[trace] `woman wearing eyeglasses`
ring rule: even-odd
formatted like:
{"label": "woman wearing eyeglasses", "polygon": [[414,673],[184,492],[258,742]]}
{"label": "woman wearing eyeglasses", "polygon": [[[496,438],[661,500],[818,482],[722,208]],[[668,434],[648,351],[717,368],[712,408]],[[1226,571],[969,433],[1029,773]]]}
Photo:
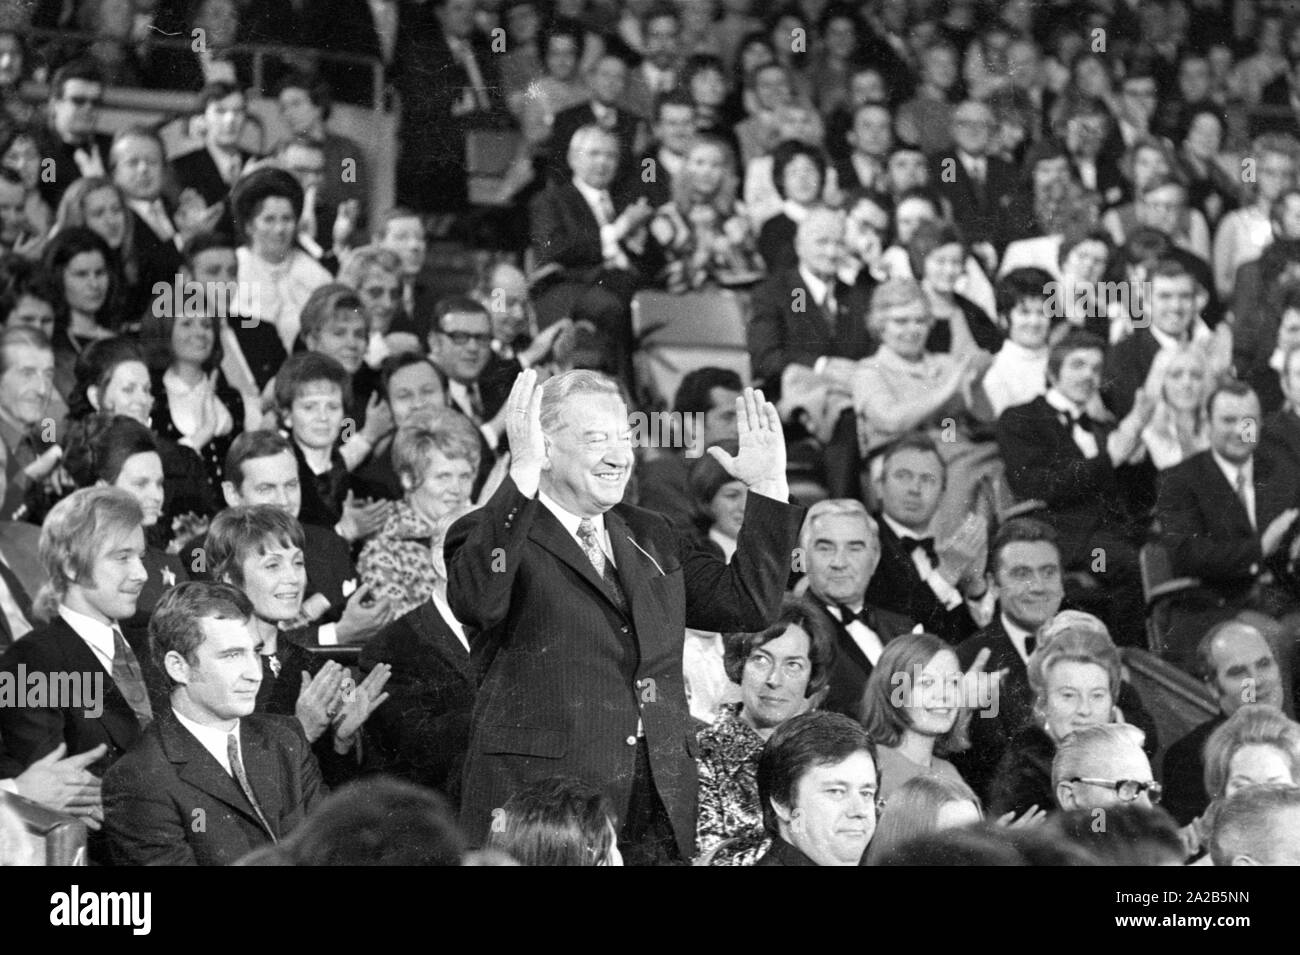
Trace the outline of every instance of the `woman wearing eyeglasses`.
{"label": "woman wearing eyeglasses", "polygon": [[827,620],[819,609],[800,599],[787,596],[778,619],[763,632],[726,634],[725,665],[729,677],[741,686],[741,703],[720,705],[718,721],[698,734],[699,808],[697,823],[697,865],[752,865],[767,852],[772,840],[765,831],[756,775],[760,752],[775,730],[792,717],[818,708],[826,695],[835,648]]}

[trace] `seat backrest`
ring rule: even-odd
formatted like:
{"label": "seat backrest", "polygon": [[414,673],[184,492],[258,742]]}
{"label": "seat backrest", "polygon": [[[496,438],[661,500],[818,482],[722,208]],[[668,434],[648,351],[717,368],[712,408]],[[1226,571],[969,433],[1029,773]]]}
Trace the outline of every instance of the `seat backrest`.
{"label": "seat backrest", "polygon": [[80,820],[72,816],[52,811],[26,799],[0,790],[0,806],[20,820],[27,836],[32,842],[34,863],[50,866],[86,865],[87,828]]}
{"label": "seat backrest", "polygon": [[1158,542],[1148,542],[1139,550],[1139,567],[1144,598],[1149,599],[1154,589],[1160,584],[1173,578],[1172,561],[1166,548]]}
{"label": "seat backrest", "polygon": [[1145,708],[1155,721],[1161,747],[1153,767],[1159,774],[1164,748],[1184,736],[1194,728],[1217,715],[1219,711],[1218,703],[1200,681],[1150,652],[1141,648],[1127,647],[1121,650],[1122,658],[1128,673],[1128,681],[1138,693]]}
{"label": "seat backrest", "polygon": [[749,297],[743,293],[720,288],[676,294],[652,290],[639,291],[632,302],[633,331],[642,347],[668,345],[747,350],[746,332],[749,310]]}

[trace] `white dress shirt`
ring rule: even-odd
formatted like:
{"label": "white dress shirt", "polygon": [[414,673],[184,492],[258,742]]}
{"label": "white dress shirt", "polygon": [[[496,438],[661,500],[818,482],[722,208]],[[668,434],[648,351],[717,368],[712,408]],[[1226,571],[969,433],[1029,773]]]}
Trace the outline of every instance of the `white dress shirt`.
{"label": "white dress shirt", "polygon": [[1026,641],[1033,634],[1016,625],[1003,613],[1000,618],[1004,630],[1022,660],[1027,664],[1029,657]]}
{"label": "white dress shirt", "polygon": [[161,199],[150,201],[135,199],[128,199],[128,205],[150,228],[161,241],[171,241],[180,248],[182,241]]}
{"label": "white dress shirt", "polygon": [[[460,411],[476,425],[490,448],[496,450],[499,444],[499,436],[489,424],[481,420],[474,412],[470,386],[456,380],[448,380],[447,396]],[[482,400],[480,391],[479,397],[480,405]]]}
{"label": "white dress shirt", "polygon": [[[961,593],[940,574],[923,549],[917,547],[911,551],[911,558],[918,573],[945,607],[950,610],[961,604],[963,600]],[[903,526],[883,512],[881,517],[900,539],[920,539],[930,535],[927,533],[919,533]]]}
{"label": "white dress shirt", "polygon": [[239,734],[239,722],[237,721],[234,729],[229,731],[197,723],[183,715],[173,707],[172,711],[178,720],[218,762],[229,776],[235,777],[229,760],[227,739],[232,731],[239,739],[241,758],[243,751],[242,738]]}
{"label": "white dress shirt", "polygon": [[58,609],[59,615],[90,648],[109,674],[112,674],[115,651],[114,628],[91,617],[72,610],[61,603]]}
{"label": "white dress shirt", "polygon": [[[1088,460],[1098,456],[1100,450],[1096,436],[1076,422],[1072,426],[1072,437],[1076,445]],[[1074,419],[1085,413],[1085,409],[1076,405],[1053,387],[1046,392],[1046,400],[1053,409],[1066,414]]]}

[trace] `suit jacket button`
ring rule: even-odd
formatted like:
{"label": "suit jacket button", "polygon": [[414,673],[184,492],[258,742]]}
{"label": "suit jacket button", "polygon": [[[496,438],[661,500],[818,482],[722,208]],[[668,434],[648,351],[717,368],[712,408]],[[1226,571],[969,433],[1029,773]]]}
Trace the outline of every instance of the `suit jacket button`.
{"label": "suit jacket button", "polygon": [[634,735],[629,735],[626,739],[627,745],[631,746],[635,746],[637,742],[637,737]]}
{"label": "suit jacket button", "polygon": [[620,628],[621,633],[626,634],[630,633],[629,632],[629,628],[626,626],[624,626]]}

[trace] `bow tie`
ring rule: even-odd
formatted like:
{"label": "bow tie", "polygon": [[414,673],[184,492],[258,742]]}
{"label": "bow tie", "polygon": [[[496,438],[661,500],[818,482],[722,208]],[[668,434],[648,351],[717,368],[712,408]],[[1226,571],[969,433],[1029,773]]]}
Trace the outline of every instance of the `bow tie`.
{"label": "bow tie", "polygon": [[920,538],[906,537],[900,537],[900,545],[910,554],[919,549],[924,551],[933,566],[938,566],[939,561],[933,537]]}
{"label": "bow tie", "polygon": [[1068,412],[1061,412],[1062,421],[1067,427],[1071,427],[1077,426],[1090,433],[1093,432],[1096,422],[1085,412],[1078,415],[1073,415]]}
{"label": "bow tie", "polygon": [[846,627],[855,621],[859,621],[870,629],[874,631],[871,611],[865,603],[861,610],[855,613],[847,605],[841,604],[836,604],[840,614],[842,626]]}

